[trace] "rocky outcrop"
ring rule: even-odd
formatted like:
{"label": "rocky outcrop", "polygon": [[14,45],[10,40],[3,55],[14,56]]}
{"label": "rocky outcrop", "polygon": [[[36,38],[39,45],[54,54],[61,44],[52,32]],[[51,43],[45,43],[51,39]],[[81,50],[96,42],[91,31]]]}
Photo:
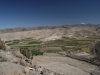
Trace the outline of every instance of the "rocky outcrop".
{"label": "rocky outcrop", "polygon": [[100,70],[97,69],[92,72],[91,71],[91,75],[100,75]]}
{"label": "rocky outcrop", "polygon": [[25,75],[24,72],[24,67],[20,65],[8,62],[0,62],[0,75]]}
{"label": "rocky outcrop", "polygon": [[8,51],[0,50],[0,75],[61,75],[56,73],[55,73],[38,65],[34,60],[35,59],[31,59],[24,57],[26,56],[22,56],[24,55],[19,52],[21,51],[15,51],[17,50],[12,51]]}
{"label": "rocky outcrop", "polygon": [[96,56],[100,57],[100,40],[96,41],[92,44],[91,50],[91,53],[96,55]]}

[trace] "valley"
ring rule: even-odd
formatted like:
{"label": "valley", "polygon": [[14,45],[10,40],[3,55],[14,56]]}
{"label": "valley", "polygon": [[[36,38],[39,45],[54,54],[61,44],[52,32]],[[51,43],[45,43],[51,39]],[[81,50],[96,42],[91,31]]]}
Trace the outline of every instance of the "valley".
{"label": "valley", "polygon": [[[11,31],[6,33],[2,32],[0,36],[1,40],[3,40],[5,41],[0,43],[3,44],[1,47],[1,50],[3,45],[4,47],[4,44],[10,48],[8,49],[3,48],[11,53],[15,52],[20,52],[23,56],[24,57],[20,59],[23,60],[25,59],[24,63],[29,63],[28,60],[30,60],[32,56],[35,64],[37,63],[40,67],[41,66],[51,72],[55,73],[55,75],[57,74],[64,75],[95,75],[99,73],[100,72],[96,72],[99,70],[100,63],[99,62],[98,54],[97,56],[91,53],[95,52],[93,51],[96,45],[95,43],[100,40],[99,33],[96,29],[99,28],[95,26],[91,27],[87,26],[86,27],[82,26],[67,26],[63,27],[56,27],[52,29],[53,28],[44,28],[39,30],[39,29],[34,30],[34,29],[29,31],[29,30],[24,31],[20,31],[12,32]],[[19,60],[17,61],[20,63],[21,63]],[[90,30],[87,29],[90,28]],[[4,61],[3,59],[2,61]],[[92,31],[93,30],[95,31]]]}

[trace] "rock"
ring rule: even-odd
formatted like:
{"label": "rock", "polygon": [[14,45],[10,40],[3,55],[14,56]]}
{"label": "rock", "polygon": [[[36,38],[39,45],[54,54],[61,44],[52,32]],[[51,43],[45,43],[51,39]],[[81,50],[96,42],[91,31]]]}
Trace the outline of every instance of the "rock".
{"label": "rock", "polygon": [[95,70],[90,74],[93,75],[100,75],[100,70]]}
{"label": "rock", "polygon": [[24,55],[20,53],[20,51],[14,51],[13,54],[17,57],[22,58],[26,58],[23,56]]}
{"label": "rock", "polygon": [[6,50],[10,50],[10,46],[9,46],[5,44],[6,48]]}
{"label": "rock", "polygon": [[0,75],[26,75],[22,72],[24,71],[24,67],[20,65],[9,62],[3,62],[1,63],[0,61]]}
{"label": "rock", "polygon": [[11,52],[6,52],[8,51],[4,52],[6,51],[1,51],[0,54],[1,59],[2,57],[1,61],[5,61],[12,62],[17,62],[18,64],[19,60],[19,59],[14,56]]}
{"label": "rock", "polygon": [[27,75],[31,69],[32,70],[34,71],[34,69],[28,66],[24,68],[24,71]]}
{"label": "rock", "polygon": [[90,49],[91,49],[91,53],[96,55],[100,56],[100,41],[96,41],[92,43]]}
{"label": "rock", "polygon": [[94,58],[92,59],[96,64],[100,66],[100,40],[97,41],[96,40],[93,44],[92,42],[91,51],[91,52],[94,56]]}
{"label": "rock", "polygon": [[25,57],[18,51],[6,51],[0,50],[0,75],[54,75],[54,73],[51,73],[49,70],[45,69],[37,64],[34,60],[33,57],[30,59],[29,59]]}
{"label": "rock", "polygon": [[44,70],[43,69],[40,65],[38,68],[38,72],[39,70],[40,72]]}
{"label": "rock", "polygon": [[54,73],[52,72],[48,75],[54,75]]}
{"label": "rock", "polygon": [[27,63],[23,58],[21,61],[20,59],[20,64],[24,66],[29,66],[31,64]]}
{"label": "rock", "polygon": [[25,67],[24,71],[26,74],[29,73],[29,69],[30,71],[29,67]]}

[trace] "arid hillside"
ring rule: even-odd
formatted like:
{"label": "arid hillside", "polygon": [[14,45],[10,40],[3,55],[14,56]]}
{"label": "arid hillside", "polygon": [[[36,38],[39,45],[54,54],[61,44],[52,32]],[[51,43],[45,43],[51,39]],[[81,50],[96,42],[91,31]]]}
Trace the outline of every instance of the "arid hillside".
{"label": "arid hillside", "polygon": [[0,38],[2,38],[4,40],[9,40],[18,39],[29,38],[29,37],[39,40],[45,41],[59,39],[63,37],[67,37],[78,38],[82,38],[94,36],[100,36],[100,26],[98,25],[93,25],[87,24],[85,25],[79,24],[77,25],[65,25],[61,26],[47,27],[36,27],[28,28],[24,28],[18,27],[20,28],[14,28],[4,29],[0,30]]}

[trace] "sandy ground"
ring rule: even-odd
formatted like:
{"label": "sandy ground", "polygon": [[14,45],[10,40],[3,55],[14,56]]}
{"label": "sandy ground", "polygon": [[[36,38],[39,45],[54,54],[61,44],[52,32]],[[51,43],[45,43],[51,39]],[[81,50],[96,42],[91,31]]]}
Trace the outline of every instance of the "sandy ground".
{"label": "sandy ground", "polygon": [[97,66],[90,64],[89,63],[77,60],[66,57],[60,56],[57,55],[57,56],[53,54],[50,55],[50,53],[47,57],[47,55],[41,56],[34,56],[34,58],[37,62],[39,65],[43,66],[43,67],[55,72],[60,74],[73,75],[89,75],[91,74],[89,73],[98,68]]}

